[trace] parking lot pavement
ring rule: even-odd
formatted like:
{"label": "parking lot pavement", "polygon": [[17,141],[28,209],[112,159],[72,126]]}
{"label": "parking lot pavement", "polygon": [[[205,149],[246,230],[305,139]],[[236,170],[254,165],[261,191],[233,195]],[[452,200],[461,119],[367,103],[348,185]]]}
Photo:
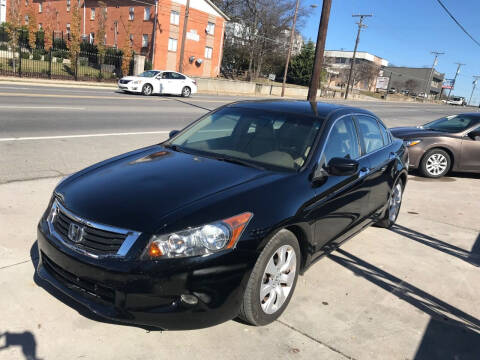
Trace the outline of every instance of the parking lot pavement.
{"label": "parking lot pavement", "polygon": [[41,359],[102,358],[151,359],[262,359],[266,358],[319,359],[477,359],[480,352],[480,224],[478,220],[480,189],[479,185],[480,176],[454,176],[438,181],[410,176],[398,225],[392,231],[371,227],[348,242],[339,250],[315,264],[299,280],[292,302],[279,320],[269,326],[256,328],[233,320],[212,328],[183,332],[160,332],[104,322],[38,280],[34,274],[36,224],[47,203],[53,188],[60,178],[20,181],[0,185],[0,279],[0,359],[22,359],[34,355]]}

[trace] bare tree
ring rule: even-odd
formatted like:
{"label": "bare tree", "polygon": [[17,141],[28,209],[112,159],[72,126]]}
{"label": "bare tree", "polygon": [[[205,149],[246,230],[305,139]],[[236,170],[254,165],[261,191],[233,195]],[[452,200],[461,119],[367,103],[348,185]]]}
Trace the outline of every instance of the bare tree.
{"label": "bare tree", "polygon": [[16,59],[15,52],[18,47],[19,37],[22,18],[20,11],[20,0],[11,0],[9,4],[9,18],[10,22],[7,25],[6,29],[9,36],[9,45],[13,52],[13,56],[12,60],[13,70],[14,74],[16,71]]}

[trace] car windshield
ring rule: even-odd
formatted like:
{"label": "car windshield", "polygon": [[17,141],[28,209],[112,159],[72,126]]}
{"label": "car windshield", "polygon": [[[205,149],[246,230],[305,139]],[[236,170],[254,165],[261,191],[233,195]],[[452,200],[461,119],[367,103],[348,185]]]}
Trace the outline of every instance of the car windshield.
{"label": "car windshield", "polygon": [[453,116],[448,116],[423,125],[422,128],[425,129],[450,133],[455,133],[460,132],[467,129],[475,123],[476,119],[470,116],[466,115],[451,115]]}
{"label": "car windshield", "polygon": [[200,155],[210,156],[225,161],[240,160],[244,164],[289,171],[298,169],[304,164],[312,148],[314,140],[320,128],[321,120],[296,114],[291,114],[242,108],[227,107],[206,116],[166,143],[167,146],[177,147],[181,151],[196,153]]}
{"label": "car windshield", "polygon": [[149,70],[147,71],[146,71],[136,76],[143,77],[153,77],[159,73],[159,71]]}

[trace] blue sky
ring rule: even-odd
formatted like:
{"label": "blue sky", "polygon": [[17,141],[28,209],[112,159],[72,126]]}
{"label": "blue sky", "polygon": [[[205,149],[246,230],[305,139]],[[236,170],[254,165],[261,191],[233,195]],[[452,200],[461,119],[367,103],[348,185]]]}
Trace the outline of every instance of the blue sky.
{"label": "blue sky", "polygon": [[[386,59],[395,66],[411,66],[416,67],[431,66],[434,58],[430,51],[446,52],[439,59],[436,69],[445,74],[445,78],[453,78],[456,68],[455,62],[465,63],[457,79],[456,87],[452,93],[469,98],[472,88],[473,75],[480,75],[480,49],[453,21],[440,6],[436,0],[333,0],[327,39],[326,49],[338,49],[353,50],[357,27],[358,18],[352,18],[353,13],[373,14],[373,18],[367,18],[365,22],[369,27],[362,32],[358,51],[366,51]],[[480,29],[478,25],[480,10],[480,0],[443,0],[443,2],[452,13],[475,38],[480,42]],[[302,6],[309,9],[309,16],[299,30],[306,40],[311,39],[316,42],[322,0],[301,0]],[[480,81],[472,98],[472,103],[478,104],[480,100]],[[311,3],[319,6],[314,9],[310,8]]]}

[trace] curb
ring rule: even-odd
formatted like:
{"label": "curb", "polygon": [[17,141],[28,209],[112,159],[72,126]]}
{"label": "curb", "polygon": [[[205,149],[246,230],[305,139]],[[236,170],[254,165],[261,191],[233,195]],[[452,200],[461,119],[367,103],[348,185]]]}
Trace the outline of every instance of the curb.
{"label": "curb", "polygon": [[55,87],[61,87],[84,88],[107,89],[116,89],[118,84],[114,83],[104,83],[86,82],[82,82],[63,80],[38,79],[28,78],[10,77],[6,76],[0,76],[0,83],[13,84],[15,85],[22,84],[38,86]]}

